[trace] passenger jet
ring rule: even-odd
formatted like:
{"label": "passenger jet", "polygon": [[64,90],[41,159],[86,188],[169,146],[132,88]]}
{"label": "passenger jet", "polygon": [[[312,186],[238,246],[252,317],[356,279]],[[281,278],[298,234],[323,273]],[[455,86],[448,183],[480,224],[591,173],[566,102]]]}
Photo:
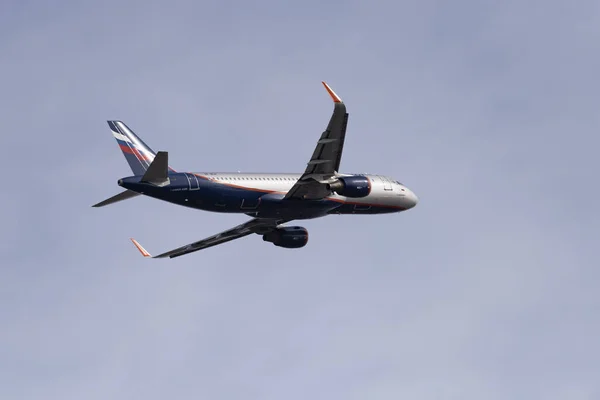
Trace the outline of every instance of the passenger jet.
{"label": "passenger jet", "polygon": [[326,83],[322,82],[334,103],[334,110],[326,129],[321,135],[303,174],[269,173],[210,172],[178,172],[169,166],[168,153],[163,151],[155,153],[122,121],[107,121],[110,129],[131,168],[134,175],[117,180],[118,184],[126,190],[93,206],[100,207],[142,195],[184,206],[207,211],[226,213],[241,213],[252,217],[247,222],[215,235],[155,256],[146,251],[134,238],[130,239],[144,257],[161,258],[174,258],[249,235],[258,233],[265,241],[284,248],[301,248],[307,244],[308,232],[304,227],[283,225],[292,221],[316,218],[336,214],[368,215],[399,212],[413,208],[418,202],[417,196],[406,186],[392,178],[381,175],[365,174],[344,174],[339,171],[348,118],[345,104]]}

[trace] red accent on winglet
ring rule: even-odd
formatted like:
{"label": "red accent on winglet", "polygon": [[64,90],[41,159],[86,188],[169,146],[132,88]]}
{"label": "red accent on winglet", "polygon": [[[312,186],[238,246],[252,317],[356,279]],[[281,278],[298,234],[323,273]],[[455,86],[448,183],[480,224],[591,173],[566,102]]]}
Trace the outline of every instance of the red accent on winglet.
{"label": "red accent on winglet", "polygon": [[135,239],[131,238],[130,239],[140,252],[144,257],[152,257],[150,253],[145,250]]}
{"label": "red accent on winglet", "polygon": [[337,103],[341,103],[342,101],[340,97],[330,88],[326,82],[322,81],[322,83],[331,97],[334,102]]}

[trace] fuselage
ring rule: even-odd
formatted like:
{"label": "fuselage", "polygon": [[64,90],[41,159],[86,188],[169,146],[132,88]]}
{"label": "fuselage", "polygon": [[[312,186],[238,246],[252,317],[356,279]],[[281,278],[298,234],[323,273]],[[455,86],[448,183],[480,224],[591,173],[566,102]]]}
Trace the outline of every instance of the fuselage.
{"label": "fuselage", "polygon": [[226,213],[242,213],[253,217],[270,218],[303,219],[316,218],[331,214],[377,214],[399,212],[412,208],[417,204],[418,198],[408,187],[393,179],[382,175],[362,174],[340,174],[340,176],[362,176],[368,179],[370,187],[369,193],[366,197],[352,198],[333,193],[322,200],[310,200],[284,199],[285,195],[300,178],[301,174],[271,173],[209,172],[185,173],[169,172],[169,184],[161,187],[141,182],[141,176],[134,176],[121,179],[119,185],[136,192],[165,201],[184,206],[207,211]]}

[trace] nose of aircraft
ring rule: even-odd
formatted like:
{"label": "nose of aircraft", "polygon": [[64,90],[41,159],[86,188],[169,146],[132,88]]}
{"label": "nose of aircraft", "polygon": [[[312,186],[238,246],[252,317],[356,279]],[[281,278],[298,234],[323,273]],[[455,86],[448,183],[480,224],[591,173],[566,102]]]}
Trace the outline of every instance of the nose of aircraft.
{"label": "nose of aircraft", "polygon": [[415,193],[409,189],[405,188],[406,198],[407,210],[416,206],[419,200]]}

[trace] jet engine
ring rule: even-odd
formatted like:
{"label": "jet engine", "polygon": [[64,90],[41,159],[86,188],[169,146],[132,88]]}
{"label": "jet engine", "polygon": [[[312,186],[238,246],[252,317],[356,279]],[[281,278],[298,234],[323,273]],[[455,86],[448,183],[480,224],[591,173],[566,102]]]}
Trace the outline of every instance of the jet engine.
{"label": "jet engine", "polygon": [[285,227],[278,228],[264,235],[263,236],[263,240],[272,243],[277,246],[287,248],[300,248],[306,245],[308,240],[308,233],[305,228],[297,226]]}
{"label": "jet engine", "polygon": [[369,196],[371,189],[371,183],[367,177],[354,175],[354,176],[339,177],[338,180],[328,185],[329,190],[333,191],[339,195],[354,198],[359,198]]}

